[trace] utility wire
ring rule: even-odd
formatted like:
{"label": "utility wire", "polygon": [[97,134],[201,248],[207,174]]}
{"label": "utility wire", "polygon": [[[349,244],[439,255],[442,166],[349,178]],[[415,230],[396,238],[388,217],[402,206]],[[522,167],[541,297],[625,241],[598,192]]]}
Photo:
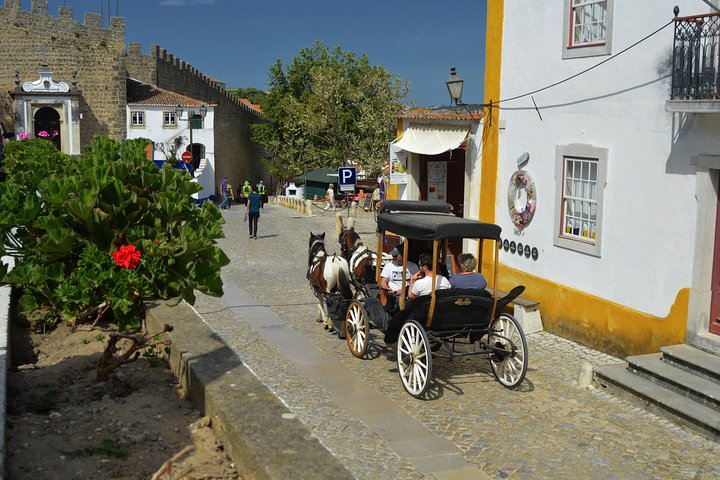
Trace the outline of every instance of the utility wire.
{"label": "utility wire", "polygon": [[596,64],[569,77],[546,86],[527,93],[489,103],[488,106],[493,107],[499,105],[500,103],[507,102],[532,95],[549,89],[571,80],[588,72],[610,61],[631,49],[660,32],[673,23],[675,19],[673,19],[661,27],[629,46],[617,53]]}

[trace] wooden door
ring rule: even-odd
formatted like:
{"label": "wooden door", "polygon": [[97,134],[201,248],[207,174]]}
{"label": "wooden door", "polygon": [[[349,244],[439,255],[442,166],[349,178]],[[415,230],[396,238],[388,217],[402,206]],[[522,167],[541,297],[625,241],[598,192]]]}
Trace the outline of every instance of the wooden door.
{"label": "wooden door", "polygon": [[715,230],[715,243],[714,247],[712,269],[711,298],[710,318],[709,331],[714,334],[720,335],[720,180],[718,186],[717,208]]}

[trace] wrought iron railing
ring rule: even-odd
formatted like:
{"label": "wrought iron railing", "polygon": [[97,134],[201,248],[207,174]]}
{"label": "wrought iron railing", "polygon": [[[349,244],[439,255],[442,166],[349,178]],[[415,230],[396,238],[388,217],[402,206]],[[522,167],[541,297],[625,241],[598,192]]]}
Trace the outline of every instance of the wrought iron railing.
{"label": "wrought iron railing", "polygon": [[680,100],[695,100],[720,99],[720,13],[687,17],[675,18],[671,99]]}

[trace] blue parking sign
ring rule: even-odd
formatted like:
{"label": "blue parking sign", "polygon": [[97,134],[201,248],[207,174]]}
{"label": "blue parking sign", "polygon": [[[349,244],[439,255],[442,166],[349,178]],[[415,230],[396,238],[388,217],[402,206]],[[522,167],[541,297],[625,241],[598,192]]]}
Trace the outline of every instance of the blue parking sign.
{"label": "blue parking sign", "polygon": [[356,181],[356,167],[342,167],[338,169],[338,177],[339,191],[350,191],[354,192]]}

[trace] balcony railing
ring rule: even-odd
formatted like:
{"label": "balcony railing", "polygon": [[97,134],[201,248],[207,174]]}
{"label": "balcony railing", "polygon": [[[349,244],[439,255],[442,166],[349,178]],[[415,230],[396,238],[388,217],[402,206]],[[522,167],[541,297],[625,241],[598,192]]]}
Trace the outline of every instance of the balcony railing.
{"label": "balcony railing", "polygon": [[720,13],[716,13],[689,17],[675,18],[671,99],[676,100],[697,100],[720,99]]}

